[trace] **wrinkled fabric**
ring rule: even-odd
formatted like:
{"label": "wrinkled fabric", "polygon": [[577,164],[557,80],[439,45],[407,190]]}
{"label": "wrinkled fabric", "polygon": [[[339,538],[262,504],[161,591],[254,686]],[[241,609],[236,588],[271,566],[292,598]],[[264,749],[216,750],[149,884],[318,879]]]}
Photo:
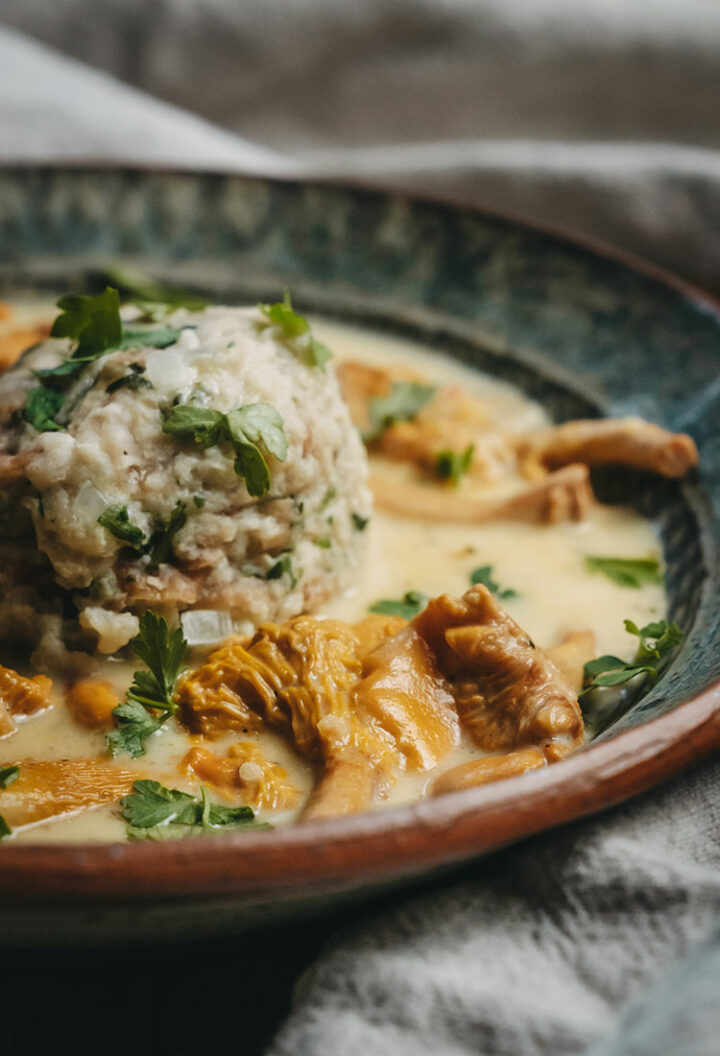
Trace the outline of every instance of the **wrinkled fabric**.
{"label": "wrinkled fabric", "polygon": [[[487,0],[368,0],[363,5],[330,0],[163,0],[3,0],[0,33],[0,159],[25,161],[72,160],[173,164],[253,172],[340,175],[428,191],[609,239],[720,291],[720,5],[712,0],[649,0],[641,6],[621,0]],[[716,1056],[720,1049],[720,763],[716,760],[620,808],[541,836],[465,868],[421,896],[409,894],[383,915],[365,909],[298,983],[294,1009],[269,1050],[269,1056],[471,1056]],[[15,31],[23,31],[75,58],[69,60]]]}
{"label": "wrinkled fabric", "polygon": [[[0,20],[110,74],[294,160],[298,170],[406,187],[495,209],[613,242],[720,292],[720,121],[720,2],[710,0],[361,0],[120,0],[2,0]],[[144,159],[141,143],[118,141],[111,156]],[[193,153],[192,137],[186,147],[176,143],[175,154],[186,164]],[[173,146],[163,139],[156,150],[173,159]],[[226,165],[243,167],[242,157],[230,158],[224,138]],[[112,138],[112,121],[103,142]]]}
{"label": "wrinkled fabric", "polygon": [[[643,1015],[634,1010],[635,1048],[615,1048],[617,1037],[596,1050],[587,1047],[612,1031],[622,1009],[638,998],[696,943],[712,932],[720,919],[720,761],[606,814],[542,836],[479,863],[473,880],[447,886],[430,896],[409,899],[403,909],[377,919],[367,917],[300,980],[295,1009],[270,1051],[273,1056],[342,1052],[344,1056],[435,1056],[581,1056],[695,1056],[695,1049],[651,1046],[667,1004],[650,1003],[654,1020],[645,1027]],[[675,1009],[695,1008],[696,985],[685,969],[677,970]],[[710,992],[720,993],[720,943],[701,967],[715,972],[704,984],[705,1008]],[[697,1048],[698,1056],[717,1050]],[[702,1044],[710,1044],[700,1027]],[[686,1020],[695,1024],[695,1011]]]}

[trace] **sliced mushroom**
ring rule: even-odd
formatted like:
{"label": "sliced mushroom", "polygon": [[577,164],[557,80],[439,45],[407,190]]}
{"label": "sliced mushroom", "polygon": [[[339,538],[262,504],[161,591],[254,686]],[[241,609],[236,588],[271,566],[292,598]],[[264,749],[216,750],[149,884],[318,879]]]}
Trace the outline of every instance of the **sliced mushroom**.
{"label": "sliced mushroom", "polygon": [[536,430],[518,438],[517,446],[521,467],[526,475],[532,479],[546,471],[577,462],[592,466],[620,464],[674,478],[681,477],[698,462],[697,447],[690,436],[671,432],[657,425],[638,418],[579,420],[544,429]]}
{"label": "sliced mushroom", "polygon": [[391,481],[378,476],[371,478],[371,485],[377,506],[394,514],[434,521],[478,524],[502,520],[516,520],[547,523],[582,519],[593,500],[587,467],[576,463],[546,476],[543,480],[510,496],[492,498],[479,495],[434,488],[419,483]]}
{"label": "sliced mushroom", "polygon": [[439,776],[432,785],[432,795],[438,795],[468,789],[523,774],[530,770],[546,767],[547,763],[545,755],[540,748],[532,747],[508,753],[470,761],[451,768]]}
{"label": "sliced mushroom", "polygon": [[18,779],[0,793],[0,813],[13,830],[53,818],[71,814],[116,801],[123,795],[131,791],[133,783],[140,775],[137,770],[124,770],[106,762],[87,760],[63,760],[53,761],[20,761]]}

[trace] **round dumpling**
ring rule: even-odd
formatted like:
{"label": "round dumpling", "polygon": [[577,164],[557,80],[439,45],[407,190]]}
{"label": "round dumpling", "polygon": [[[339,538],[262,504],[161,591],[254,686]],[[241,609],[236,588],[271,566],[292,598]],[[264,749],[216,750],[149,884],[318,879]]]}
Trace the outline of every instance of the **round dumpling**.
{"label": "round dumpling", "polygon": [[200,642],[270,619],[281,620],[318,606],[348,583],[357,565],[370,508],[365,451],[341,397],[326,348],[313,340],[307,324],[293,330],[257,308],[209,307],[200,311],[178,310],[155,325],[143,321],[139,308],[126,310],[121,347],[62,371],[83,352],[67,339],[49,339],[29,351],[0,381],[0,512],[4,528],[0,559],[0,632],[15,637],[74,640],[74,647],[110,653],[124,646],[137,631],[137,614],[149,607],[174,619],[179,613]]}

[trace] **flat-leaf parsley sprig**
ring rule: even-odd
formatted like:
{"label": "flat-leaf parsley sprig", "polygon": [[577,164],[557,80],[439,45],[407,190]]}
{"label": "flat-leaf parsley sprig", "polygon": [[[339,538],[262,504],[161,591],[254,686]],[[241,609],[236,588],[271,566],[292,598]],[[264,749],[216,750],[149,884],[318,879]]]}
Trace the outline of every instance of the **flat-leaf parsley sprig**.
{"label": "flat-leaf parsley sprig", "polygon": [[147,739],[162,726],[169,716],[175,713],[174,691],[187,650],[188,644],[180,627],[171,632],[166,620],[150,610],[141,616],[139,634],[131,643],[137,657],[145,662],[149,670],[136,671],[124,702],[112,710],[118,727],[106,735],[106,743],[113,757],[128,752],[134,759],[145,754]]}
{"label": "flat-leaf parsley sprig", "polygon": [[471,585],[483,585],[500,600],[508,600],[519,596],[517,591],[511,588],[503,588],[493,577],[493,566],[489,565],[484,565],[476,568],[471,572],[469,577]]}
{"label": "flat-leaf parsley sprig", "polygon": [[397,381],[392,384],[391,392],[386,397],[370,397],[368,404],[369,428],[363,435],[363,440],[368,443],[379,439],[386,430],[395,423],[414,419],[422,408],[434,397],[437,391],[435,386],[414,382]]}
{"label": "flat-leaf parsley sprig", "polygon": [[423,610],[427,603],[429,597],[417,591],[409,590],[399,599],[383,599],[376,602],[369,607],[369,612],[400,617],[407,620],[411,620]]}
{"label": "flat-leaf parsley sprig", "polygon": [[103,292],[96,295],[71,294],[61,297],[56,303],[60,311],[51,328],[51,337],[69,339],[75,346],[69,356],[56,366],[34,371],[41,385],[28,391],[24,413],[25,419],[39,431],[58,431],[66,427],[56,419],[65,401],[65,393],[61,390],[92,362],[112,351],[140,347],[163,348],[178,341],[181,331],[173,327],[154,328],[124,328],[120,314],[120,300],[117,289],[109,285]]}
{"label": "flat-leaf parsley sprig", "polygon": [[204,449],[224,442],[231,445],[235,456],[234,468],[237,475],[244,480],[249,494],[254,497],[262,497],[270,489],[270,471],[265,455],[269,454],[282,463],[287,457],[288,443],[281,414],[269,403],[260,402],[237,408],[226,413],[190,404],[177,404],[166,414],[163,424],[163,432],[169,435],[190,440]]}
{"label": "flat-leaf parsley sprig", "polygon": [[652,684],[656,682],[662,668],[670,653],[683,640],[683,632],[677,623],[662,620],[648,624],[640,629],[632,620],[626,619],[624,624],[627,631],[639,638],[639,644],[633,661],[628,662],[612,655],[604,655],[586,663],[584,669],[585,689],[583,694],[596,687],[618,686],[641,674]]}
{"label": "flat-leaf parsley sprig", "polygon": [[638,589],[645,583],[662,584],[664,580],[664,575],[659,561],[656,557],[634,558],[606,557],[587,554],[584,558],[584,564],[587,571],[594,573],[600,573],[620,586]]}
{"label": "flat-leaf parsley sprig", "polygon": [[326,362],[332,358],[332,352],[313,336],[310,324],[305,317],[294,311],[289,290],[285,289],[283,301],[270,304],[259,304],[258,308],[268,321],[267,325],[276,326],[282,340],[297,359],[308,366],[317,367],[324,372]]}
{"label": "flat-leaf parsley sprig", "polygon": [[256,822],[254,811],[248,806],[231,807],[212,803],[205,788],[201,787],[199,798],[176,789],[170,789],[153,780],[138,780],[133,783],[133,793],[122,798],[120,802],[122,816],[127,823],[127,834],[129,839],[153,839],[158,840],[219,831],[229,831],[240,828],[267,828],[271,826]]}

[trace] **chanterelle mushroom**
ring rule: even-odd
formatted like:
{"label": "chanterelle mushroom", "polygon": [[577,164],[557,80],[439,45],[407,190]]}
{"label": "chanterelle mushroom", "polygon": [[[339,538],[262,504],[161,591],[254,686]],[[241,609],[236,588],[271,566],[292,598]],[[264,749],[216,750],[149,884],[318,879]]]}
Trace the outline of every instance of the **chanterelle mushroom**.
{"label": "chanterelle mushroom", "polygon": [[443,595],[430,601],[411,625],[428,644],[437,658],[440,668],[451,684],[456,705],[462,721],[479,747],[489,751],[505,751],[535,745],[555,756],[554,747],[571,748],[582,743],[583,721],[576,696],[554,664],[502,608],[487,587],[476,585],[459,598]]}
{"label": "chanterelle mushroom", "polygon": [[400,770],[431,768],[459,742],[459,725],[451,693],[427,645],[411,627],[383,640],[381,629],[362,623],[357,632],[344,622],[301,616],[283,625],[263,624],[248,644],[233,642],[214,653],[205,666],[183,680],[179,694],[182,714],[190,727],[207,734],[229,729],[247,729],[259,716],[290,739],[304,756],[323,765],[323,775],[306,811],[309,817],[327,816],[363,810]]}
{"label": "chanterelle mushroom", "polygon": [[[460,493],[444,492],[442,503],[437,502],[437,490],[413,481],[388,481],[379,476],[371,480],[377,506],[390,511],[427,519],[476,523],[505,519],[548,520],[582,519],[592,499],[587,467],[611,464],[625,465],[672,477],[681,477],[699,461],[695,443],[687,434],[676,434],[639,418],[579,420],[520,433],[509,432],[492,412],[487,402],[454,386],[440,386],[410,420],[393,421],[371,441],[371,450],[388,458],[416,465],[426,477],[436,478],[440,451],[471,452],[467,471],[474,484]],[[396,382],[406,380],[401,372],[345,361],[337,373],[354,422],[362,430],[368,427],[371,400],[388,396]],[[484,494],[474,485],[506,479],[516,481],[521,488],[510,497]]]}

